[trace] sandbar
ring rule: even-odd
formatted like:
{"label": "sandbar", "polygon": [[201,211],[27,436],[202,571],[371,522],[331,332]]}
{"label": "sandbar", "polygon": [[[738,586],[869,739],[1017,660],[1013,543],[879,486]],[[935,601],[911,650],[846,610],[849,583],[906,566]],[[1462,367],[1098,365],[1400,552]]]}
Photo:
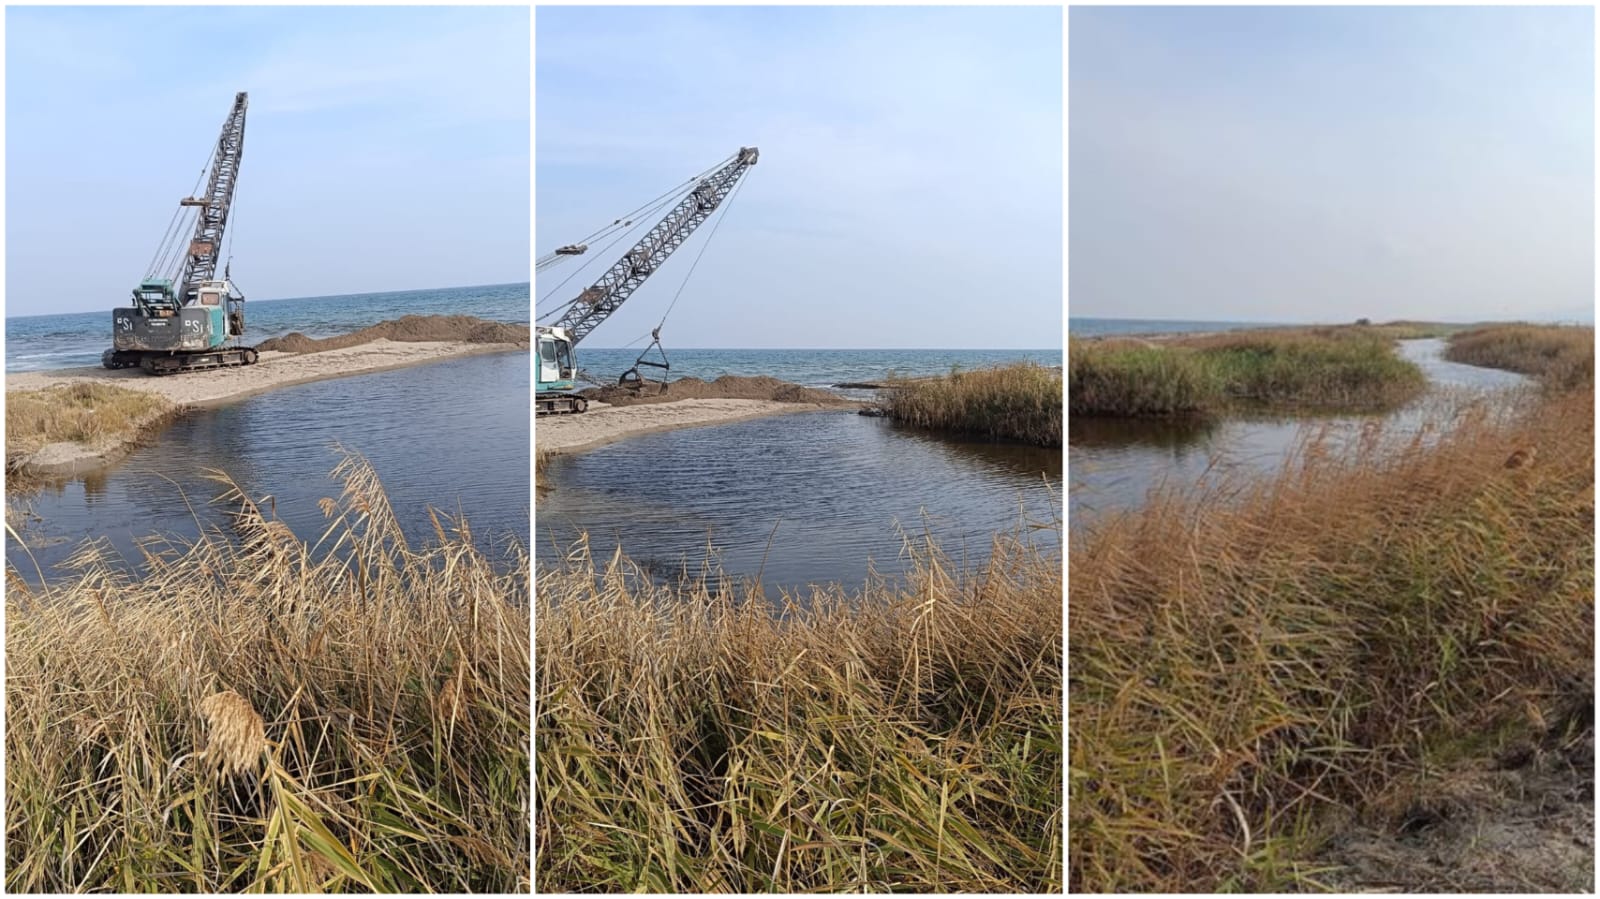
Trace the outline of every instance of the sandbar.
{"label": "sandbar", "polygon": [[534,440],[535,451],[545,453],[573,453],[642,434],[685,428],[723,424],[774,415],[808,412],[851,410],[848,406],[747,399],[696,398],[677,401],[628,406],[613,406],[591,401],[588,412],[536,417]]}

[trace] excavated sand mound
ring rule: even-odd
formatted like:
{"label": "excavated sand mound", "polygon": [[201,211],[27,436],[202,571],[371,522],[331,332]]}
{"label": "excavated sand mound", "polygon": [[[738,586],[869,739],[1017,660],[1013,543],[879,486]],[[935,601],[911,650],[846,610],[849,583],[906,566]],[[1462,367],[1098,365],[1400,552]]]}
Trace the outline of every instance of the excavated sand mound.
{"label": "excavated sand mound", "polygon": [[638,391],[616,386],[585,389],[582,394],[589,399],[621,406],[668,402],[689,399],[747,399],[831,405],[843,405],[849,402],[829,392],[805,387],[771,377],[724,375],[710,382],[691,377],[674,380],[663,385],[659,382],[649,382]]}
{"label": "excavated sand mound", "polygon": [[347,334],[315,340],[298,331],[262,342],[256,349],[263,351],[277,351],[305,354],[346,348],[382,339],[401,342],[458,342],[530,345],[530,328],[525,325],[514,325],[490,321],[467,315],[407,315],[398,319],[385,322]]}

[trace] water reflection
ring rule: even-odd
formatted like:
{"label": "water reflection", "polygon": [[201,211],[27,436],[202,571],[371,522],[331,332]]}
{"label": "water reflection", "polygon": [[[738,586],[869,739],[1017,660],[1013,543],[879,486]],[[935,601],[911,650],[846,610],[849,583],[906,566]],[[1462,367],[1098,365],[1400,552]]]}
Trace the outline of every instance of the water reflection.
{"label": "water reflection", "polygon": [[[342,485],[329,478],[342,447],[363,454],[377,470],[407,539],[417,542],[435,539],[427,507],[452,515],[465,511],[479,545],[495,559],[509,559],[508,544],[529,545],[529,386],[527,356],[509,352],[288,387],[180,418],[114,467],[19,498],[27,509],[26,547],[46,570],[62,561],[84,540],[104,536],[124,559],[138,560],[140,539],[156,534],[185,540],[224,522],[224,508],[214,501],[228,489],[207,476],[222,470],[279,516],[301,539],[316,541],[328,524],[317,501],[339,494]],[[33,571],[23,547],[8,539],[7,560],[24,571]]]}
{"label": "water reflection", "polygon": [[1386,433],[1405,435],[1432,428],[1428,439],[1437,439],[1462,410],[1492,395],[1529,385],[1529,379],[1514,373],[1449,362],[1443,358],[1444,340],[1402,340],[1399,354],[1420,366],[1434,388],[1409,406],[1389,414],[1300,417],[1232,417],[1208,422],[1074,417],[1069,419],[1069,514],[1073,527],[1090,524],[1103,514],[1137,508],[1155,489],[1196,487],[1228,477],[1255,476],[1277,472],[1303,442],[1315,438],[1333,453],[1348,449],[1381,424]]}
{"label": "water reflection", "polygon": [[[862,583],[871,569],[890,577],[904,570],[903,533],[932,535],[953,559],[971,566],[987,558],[994,533],[1016,527],[1023,518],[1044,523],[1060,519],[1061,450],[948,439],[844,411],[794,414],[725,425],[651,434],[550,461],[545,474],[554,488],[538,497],[538,558],[558,559],[580,532],[587,532],[597,556],[622,546],[630,557],[664,571],[699,568],[713,546],[716,560],[730,575],[761,577],[769,589],[831,582]],[[1032,538],[1046,545],[1060,544],[1053,531],[1039,530]]]}

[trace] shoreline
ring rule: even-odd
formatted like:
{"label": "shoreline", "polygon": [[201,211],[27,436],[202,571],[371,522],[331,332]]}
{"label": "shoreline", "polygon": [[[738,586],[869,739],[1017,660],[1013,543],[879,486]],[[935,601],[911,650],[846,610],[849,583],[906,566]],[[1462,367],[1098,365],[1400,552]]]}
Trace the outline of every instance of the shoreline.
{"label": "shoreline", "polygon": [[742,399],[694,398],[669,402],[619,406],[591,402],[589,411],[575,414],[535,417],[534,448],[536,453],[574,454],[637,436],[673,430],[727,424],[778,415],[830,411],[855,411],[853,406]]}
{"label": "shoreline", "polygon": [[255,365],[175,375],[152,377],[136,369],[110,370],[95,366],[51,370],[6,373],[5,390],[38,390],[86,383],[101,384],[151,393],[172,402],[172,406],[151,417],[103,447],[61,442],[46,444],[8,468],[8,476],[45,482],[60,482],[93,473],[120,461],[154,432],[190,412],[218,407],[275,389],[350,376],[383,372],[451,359],[505,352],[528,352],[526,345],[449,342],[402,342],[380,339],[348,348],[311,353],[263,352]]}

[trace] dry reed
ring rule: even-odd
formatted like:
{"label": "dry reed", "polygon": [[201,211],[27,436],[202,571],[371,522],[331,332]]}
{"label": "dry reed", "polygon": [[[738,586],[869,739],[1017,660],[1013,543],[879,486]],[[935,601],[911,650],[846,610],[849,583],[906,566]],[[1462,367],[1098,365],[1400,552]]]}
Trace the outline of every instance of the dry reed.
{"label": "dry reed", "polygon": [[713,577],[663,587],[620,554],[597,562],[581,542],[561,565],[541,567],[535,617],[538,660],[536,775],[537,886],[541,891],[786,892],[885,890],[1059,892],[1062,886],[1061,558],[1012,535],[1000,537],[987,568],[962,574],[931,545],[913,545],[914,565],[904,584],[873,583],[856,592],[831,585],[784,597],[777,605]]}
{"label": "dry reed", "polygon": [[[1325,882],[1314,857],[1335,821],[1420,768],[1494,749],[1538,731],[1592,728],[1594,556],[1594,395],[1590,389],[1550,396],[1533,408],[1492,410],[1481,404],[1436,445],[1421,439],[1388,454],[1370,444],[1347,459],[1312,443],[1283,473],[1226,502],[1218,495],[1157,495],[1144,509],[1073,534],[1070,550],[1070,889],[1097,892],[1315,889]],[[1508,470],[1506,460],[1521,447],[1529,448],[1523,465]]]}
{"label": "dry reed", "polygon": [[1455,362],[1509,370],[1533,376],[1553,390],[1567,390],[1592,385],[1594,381],[1594,328],[1586,326],[1570,326],[1512,324],[1485,326],[1452,336],[1444,356]]}
{"label": "dry reed", "polygon": [[1060,370],[1029,363],[962,372],[952,372],[949,376],[904,382],[886,392],[884,406],[890,418],[912,426],[1055,447],[1062,446],[1062,380]]}
{"label": "dry reed", "polygon": [[418,549],[408,544],[369,465],[353,455],[338,466],[345,490],[323,506],[331,519],[321,546],[306,546],[231,487],[220,499],[237,509],[232,534],[210,533],[187,545],[150,545],[135,575],[91,542],[74,555],[69,576],[40,586],[9,571],[7,598],[6,881],[8,892],[213,892],[252,891],[512,892],[529,890],[529,566],[519,552],[502,571],[473,546],[463,523],[436,522],[436,540]]}
{"label": "dry reed", "polygon": [[99,448],[134,436],[173,412],[172,404],[163,397],[147,392],[100,384],[78,383],[38,390],[12,390],[6,392],[6,449],[8,461],[54,442],[76,443]]}

